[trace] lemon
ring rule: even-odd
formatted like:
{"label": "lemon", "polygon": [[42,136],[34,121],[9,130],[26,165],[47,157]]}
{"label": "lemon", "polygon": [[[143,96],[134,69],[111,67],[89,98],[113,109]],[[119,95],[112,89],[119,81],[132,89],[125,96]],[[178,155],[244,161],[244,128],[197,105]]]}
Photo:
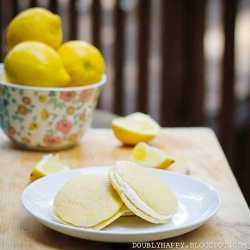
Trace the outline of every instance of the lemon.
{"label": "lemon", "polygon": [[70,78],[68,74],[64,68],[61,60],[59,56],[56,51],[49,46],[45,44],[38,42],[29,41],[20,43],[13,48],[7,55],[4,60],[4,65],[5,71],[8,81],[18,84],[31,86],[48,87],[62,87],[67,85],[70,80]]}
{"label": "lemon", "polygon": [[143,141],[146,142],[152,139],[159,133],[160,129],[160,128],[159,124],[148,115],[145,114],[140,112],[137,112],[124,117],[115,118],[111,123],[111,126],[115,136],[126,145],[134,145],[138,143]]}
{"label": "lemon", "polygon": [[169,167],[175,160],[170,156],[163,151],[153,146],[151,146],[144,142],[139,142],[134,148],[130,157],[130,160],[142,166],[152,168],[156,168],[165,169]]}
{"label": "lemon", "polygon": [[34,181],[42,177],[53,174],[62,172],[67,171],[70,169],[66,162],[62,160],[59,156],[59,155],[48,154],[43,156],[41,161],[39,161],[35,167],[33,169],[30,175],[30,180],[33,181]]}
{"label": "lemon", "polygon": [[65,42],[58,50],[58,53],[62,60],[65,68],[69,74],[71,78],[70,86],[78,86],[91,84],[100,81],[104,72],[105,68],[105,64],[104,59],[100,51],[96,47],[89,43],[85,41],[77,40]]}
{"label": "lemon", "polygon": [[48,10],[38,7],[30,8],[25,10],[20,13],[14,18],[12,20],[9,24],[6,31],[6,38],[5,36],[6,45],[9,50],[13,48],[17,44],[24,41],[39,41],[47,44],[56,49],[61,45],[63,36],[62,29],[62,24],[60,16],[54,14]]}

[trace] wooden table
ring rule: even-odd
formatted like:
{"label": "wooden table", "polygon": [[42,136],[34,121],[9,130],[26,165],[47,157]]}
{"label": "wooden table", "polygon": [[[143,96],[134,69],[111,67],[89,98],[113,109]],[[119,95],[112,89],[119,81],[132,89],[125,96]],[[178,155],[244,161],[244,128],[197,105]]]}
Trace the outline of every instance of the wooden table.
{"label": "wooden table", "polygon": [[[219,211],[209,222],[197,229],[184,235],[164,240],[166,247],[178,249],[177,243],[183,244],[191,249],[208,249],[208,246],[226,246],[225,249],[245,249],[250,249],[250,214],[249,209],[213,131],[207,128],[164,128],[159,136],[153,140],[151,144],[167,152],[177,160],[168,170],[193,176],[206,182],[218,190],[222,199],[222,205]],[[21,193],[29,183],[29,175],[33,167],[41,158],[44,153],[24,151],[14,148],[8,139],[0,131],[0,195],[1,199],[0,208],[0,249],[7,250],[12,249],[68,249],[132,249],[133,245],[129,244],[121,245],[88,241],[75,238],[58,233],[42,225],[26,212],[21,203]],[[115,160],[127,159],[131,151],[131,147],[124,147],[114,136],[110,129],[92,129],[83,137],[80,144],[73,148],[60,152],[60,156],[68,161],[73,169],[86,166],[112,165]]]}

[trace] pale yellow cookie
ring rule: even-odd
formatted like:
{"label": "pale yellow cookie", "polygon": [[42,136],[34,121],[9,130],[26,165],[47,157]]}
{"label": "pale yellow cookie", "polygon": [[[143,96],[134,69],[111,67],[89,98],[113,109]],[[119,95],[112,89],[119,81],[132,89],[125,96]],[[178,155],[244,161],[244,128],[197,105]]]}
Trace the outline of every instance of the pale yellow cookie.
{"label": "pale yellow cookie", "polygon": [[113,188],[109,181],[108,176],[93,174],[87,174],[75,177],[64,184],[57,193],[54,199],[54,215],[60,222],[79,227],[97,229],[101,229],[105,227],[125,213],[126,207],[115,190]]}
{"label": "pale yellow cookie", "polygon": [[122,200],[128,208],[136,215],[150,222],[155,223],[165,223],[169,221],[177,210],[178,204],[177,200],[174,194],[168,186],[163,181],[163,180],[153,173],[145,168],[135,163],[127,161],[117,161],[113,167],[109,171],[109,177],[112,184],[120,196]]}

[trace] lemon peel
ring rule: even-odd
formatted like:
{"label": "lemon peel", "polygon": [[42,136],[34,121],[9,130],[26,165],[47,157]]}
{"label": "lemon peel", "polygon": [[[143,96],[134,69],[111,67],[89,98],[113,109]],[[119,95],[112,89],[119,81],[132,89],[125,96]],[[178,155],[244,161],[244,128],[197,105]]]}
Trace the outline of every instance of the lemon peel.
{"label": "lemon peel", "polygon": [[18,44],[8,53],[4,60],[4,65],[5,73],[9,82],[28,86],[49,87],[63,87],[67,85],[70,80],[70,78],[64,67],[62,62],[59,56],[56,51],[49,46],[43,43],[39,42],[30,41],[26,41]]}
{"label": "lemon peel", "polygon": [[62,27],[62,23],[61,19],[59,15],[55,14],[48,10],[40,7],[35,7],[33,8],[29,8],[21,12],[12,19],[7,28],[6,33],[5,39],[8,50],[10,50],[16,45],[21,42],[26,41],[38,41],[47,44],[52,47],[56,49],[61,45],[63,37]]}
{"label": "lemon peel", "polygon": [[103,57],[100,51],[93,45],[85,41],[79,40],[74,40],[63,43],[58,50],[58,53],[63,63],[65,68],[70,76],[71,80],[68,86],[79,86],[91,84],[100,81],[104,72],[105,68],[105,62]]}

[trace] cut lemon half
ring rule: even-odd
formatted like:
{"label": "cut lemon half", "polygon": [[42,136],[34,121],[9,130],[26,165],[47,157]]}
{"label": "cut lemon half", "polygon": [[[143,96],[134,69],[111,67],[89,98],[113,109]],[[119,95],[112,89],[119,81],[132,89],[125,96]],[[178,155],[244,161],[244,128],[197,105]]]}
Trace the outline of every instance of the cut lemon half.
{"label": "cut lemon half", "polygon": [[159,134],[160,128],[159,124],[148,115],[147,115],[143,113],[137,112],[124,117],[122,117],[116,118],[112,121],[111,126],[114,133],[117,138],[125,144],[128,145],[134,145],[140,142],[146,142],[152,139],[157,135]]}
{"label": "cut lemon half", "polygon": [[30,180],[33,181],[34,181],[40,178],[48,175],[57,173],[69,170],[70,169],[66,162],[59,157],[59,155],[47,154],[49,155],[44,155],[41,161],[40,160],[37,164],[33,169],[30,175]]}
{"label": "cut lemon half", "polygon": [[153,146],[151,146],[144,142],[139,142],[134,148],[130,157],[130,160],[142,166],[152,168],[156,168],[165,169],[169,167],[175,160],[163,151]]}

